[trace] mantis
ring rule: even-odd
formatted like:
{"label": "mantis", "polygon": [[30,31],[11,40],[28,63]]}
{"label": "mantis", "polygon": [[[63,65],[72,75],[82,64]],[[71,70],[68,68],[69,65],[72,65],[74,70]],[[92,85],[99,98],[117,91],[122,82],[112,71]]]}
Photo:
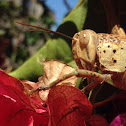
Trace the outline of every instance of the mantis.
{"label": "mantis", "polygon": [[[36,28],[41,29],[41,31],[37,30],[29,30],[27,31],[32,31],[43,32],[52,33],[56,34],[61,35],[68,38],[72,40],[72,50],[74,59],[76,63],[79,68],[79,70],[75,70],[75,71],[62,77],[58,79],[46,86],[31,90],[30,93],[32,93],[38,90],[46,90],[54,86],[58,83],[72,76],[83,77],[91,78],[95,80],[93,84],[94,85],[96,86],[101,82],[110,80],[113,76],[120,74],[120,75],[124,75],[124,74],[126,70],[126,58],[125,54],[126,50],[126,37],[121,36],[113,34],[97,33],[92,30],[86,29],[88,30],[83,30],[77,33],[72,37],[65,35],[64,34],[39,27],[31,25],[18,22],[17,23],[19,24],[28,26]],[[96,70],[97,68],[101,70],[103,74],[100,74],[96,72]],[[126,87],[123,86],[120,86],[118,87],[122,89]],[[90,91],[92,89],[91,87]],[[96,84],[95,82],[96,80]]]}

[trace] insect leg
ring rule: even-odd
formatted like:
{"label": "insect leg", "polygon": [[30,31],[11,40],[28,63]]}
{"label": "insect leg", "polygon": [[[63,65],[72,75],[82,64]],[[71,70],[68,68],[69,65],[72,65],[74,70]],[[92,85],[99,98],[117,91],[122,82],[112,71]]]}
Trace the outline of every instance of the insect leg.
{"label": "insect leg", "polygon": [[106,75],[102,74],[104,75],[98,73],[87,70],[75,70],[75,71],[65,75],[65,76],[62,77],[54,81],[48,85],[43,86],[29,91],[29,94],[31,94],[35,92],[35,91],[46,90],[47,90],[53,87],[62,81],[67,79],[73,76],[82,77],[84,77],[91,78],[100,82],[109,80],[110,78],[111,80],[111,75],[107,74]]}
{"label": "insect leg", "polygon": [[105,81],[107,81],[111,79],[111,74],[99,74],[99,73],[87,70],[80,69],[76,71],[78,71],[78,73],[77,77],[84,77],[91,78],[100,82]]}
{"label": "insect leg", "polygon": [[84,92],[84,94],[87,94],[85,95],[90,94],[88,93],[98,85],[101,83],[99,81],[95,81],[93,82],[90,84],[89,84],[80,91]]}
{"label": "insect leg", "polygon": [[75,71],[65,75],[65,76],[60,77],[62,78],[57,79],[48,85],[42,86],[38,88],[31,90],[29,92],[30,95],[36,91],[47,90],[53,87],[62,81],[67,79],[73,76],[77,76],[78,73],[76,69]]}

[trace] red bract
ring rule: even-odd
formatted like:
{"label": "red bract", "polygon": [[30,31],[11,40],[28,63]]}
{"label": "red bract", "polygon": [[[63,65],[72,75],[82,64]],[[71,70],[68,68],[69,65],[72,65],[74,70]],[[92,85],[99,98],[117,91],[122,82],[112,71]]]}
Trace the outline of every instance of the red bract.
{"label": "red bract", "polygon": [[109,126],[108,121],[107,123],[106,119],[99,115],[92,115],[91,118],[87,119],[86,122],[87,126]]}
{"label": "red bract", "polygon": [[50,113],[50,115],[49,126],[85,126],[85,119],[90,117],[92,113],[93,106],[92,105],[84,94],[78,89],[74,87],[65,85],[58,85],[60,86],[56,86],[50,90],[48,97],[48,105]]}
{"label": "red bract", "polygon": [[115,118],[111,123],[110,126],[126,126],[126,113],[123,113],[121,114],[116,117]]}
{"label": "red bract", "polygon": [[[23,91],[24,89],[23,85],[22,85],[21,81],[6,74],[4,71],[0,70],[0,126],[37,126],[39,125],[46,126],[48,122],[48,117],[42,114],[45,114],[43,113],[48,111],[42,107],[38,109],[39,111],[39,113],[37,113],[35,109],[31,106],[31,104],[26,96]],[[41,112],[40,110],[41,108]]]}

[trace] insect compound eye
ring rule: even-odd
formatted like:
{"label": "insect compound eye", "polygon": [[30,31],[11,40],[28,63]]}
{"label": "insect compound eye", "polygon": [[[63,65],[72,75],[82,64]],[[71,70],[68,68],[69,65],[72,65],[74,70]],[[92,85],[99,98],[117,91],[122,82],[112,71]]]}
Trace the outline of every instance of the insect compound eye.
{"label": "insect compound eye", "polygon": [[84,30],[80,32],[79,36],[79,40],[81,48],[83,48],[87,46],[90,40],[90,35],[88,31],[86,30]]}

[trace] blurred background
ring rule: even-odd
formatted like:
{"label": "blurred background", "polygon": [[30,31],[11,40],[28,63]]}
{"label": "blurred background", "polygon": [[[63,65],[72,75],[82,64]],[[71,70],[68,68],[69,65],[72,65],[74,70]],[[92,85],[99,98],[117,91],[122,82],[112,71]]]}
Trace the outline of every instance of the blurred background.
{"label": "blurred background", "polygon": [[16,24],[16,21],[26,23],[33,25],[39,26],[56,31],[57,28],[60,24],[64,17],[65,16],[75,7],[78,2],[78,0],[73,0],[75,1],[69,0],[0,0],[0,67],[8,72],[14,70],[24,63],[27,59],[33,55],[43,46],[47,39],[49,39],[50,35],[46,33],[43,33],[26,31],[26,26],[21,26],[23,25]]}

